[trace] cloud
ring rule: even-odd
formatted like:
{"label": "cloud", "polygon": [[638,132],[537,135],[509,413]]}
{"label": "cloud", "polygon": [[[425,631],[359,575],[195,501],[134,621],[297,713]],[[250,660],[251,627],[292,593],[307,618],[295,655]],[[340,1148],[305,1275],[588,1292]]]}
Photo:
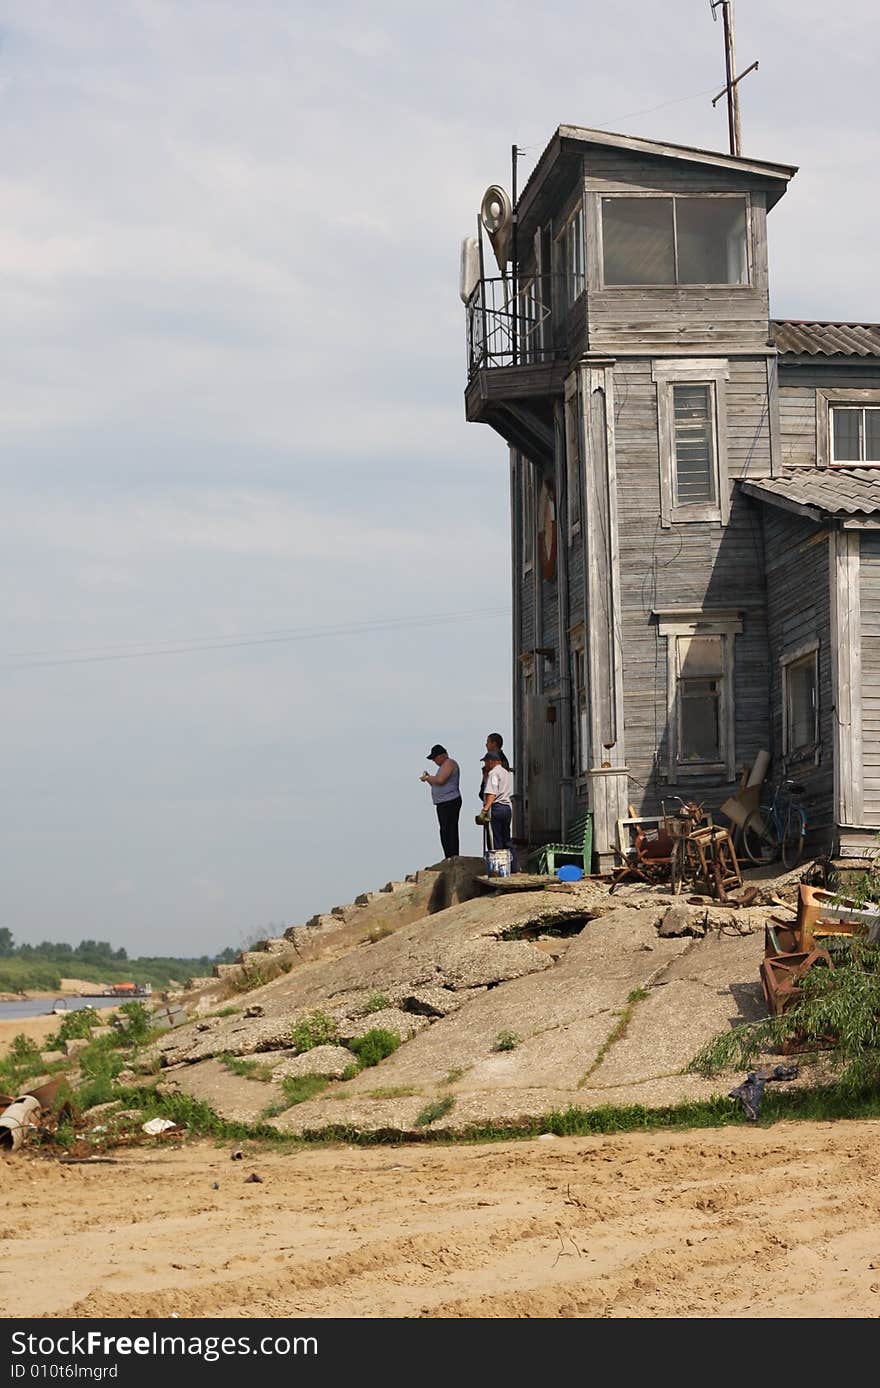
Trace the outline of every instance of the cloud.
{"label": "cloud", "polygon": [[[555,0],[540,12],[524,0],[427,8],[393,0],[288,4],[288,0],[83,0],[74,7],[36,0],[2,5],[0,235],[4,328],[0,352],[0,571],[8,597],[0,614],[0,665],[16,652],[70,651],[502,607],[509,602],[507,451],[497,435],[464,421],[465,326],[457,295],[458,253],[488,182],[509,183],[511,144],[523,146],[522,182],[559,122],[579,122],[725,149],[720,27],[688,0],[596,7]],[[270,920],[294,921],[437,857],[436,826],[417,780],[421,754],[439,736],[471,763],[489,726],[509,727],[509,619],[480,617],[314,640],[6,673],[10,749],[5,770],[6,916],[17,938],[111,938],[132,952],[215,950]],[[761,63],[742,88],[745,149],[756,157],[801,163],[801,171],[770,219],[772,305],[778,315],[880,319],[873,249],[873,8],[861,2],[831,13],[817,2],[737,8],[739,58]],[[349,807],[340,818],[335,790],[341,779]]]}

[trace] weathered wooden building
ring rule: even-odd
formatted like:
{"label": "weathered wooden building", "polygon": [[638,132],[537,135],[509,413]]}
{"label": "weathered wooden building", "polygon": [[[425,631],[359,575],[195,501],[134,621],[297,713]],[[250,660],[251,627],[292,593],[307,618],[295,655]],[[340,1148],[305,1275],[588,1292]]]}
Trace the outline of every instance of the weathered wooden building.
{"label": "weathered wooden building", "polygon": [[562,125],[546,148],[516,203],[513,273],[492,277],[485,256],[466,291],[469,351],[466,418],[491,425],[509,445],[512,516],[515,756],[519,831],[535,843],[559,838],[579,812],[590,807],[600,865],[609,865],[618,821],[632,804],[646,816],[677,795],[719,807],[763,748],[772,752],[771,779],[786,771],[804,784],[811,846],[856,855],[875,841],[880,823],[880,326],[769,320],[766,218],[796,172],[795,168]]}

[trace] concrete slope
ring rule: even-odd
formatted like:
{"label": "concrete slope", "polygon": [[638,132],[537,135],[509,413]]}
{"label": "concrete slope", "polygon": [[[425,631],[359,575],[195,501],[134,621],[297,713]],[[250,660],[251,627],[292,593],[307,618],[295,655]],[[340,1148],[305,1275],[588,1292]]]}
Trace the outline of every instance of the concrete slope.
{"label": "concrete slope", "polygon": [[[299,963],[269,984],[230,999],[223,1011],[165,1034],[145,1062],[158,1058],[166,1068],[165,1081],[210,1101],[224,1117],[260,1116],[262,1094],[271,1124],[282,1132],[301,1135],[343,1130],[412,1134],[484,1124],[511,1124],[559,1109],[629,1103],[663,1105],[729,1091],[734,1075],[709,1081],[682,1072],[702,1044],[728,1027],[764,1014],[758,979],[766,911],[734,912],[679,906],[688,934],[665,938],[658,933],[670,899],[639,888],[610,897],[602,884],[586,882],[564,892],[531,891],[475,897],[354,947],[338,957]],[[378,1027],[401,1038],[398,1050],[346,1080],[338,1077],[355,1069],[356,1038]],[[283,1078],[307,1075],[327,1077],[324,1092],[277,1112],[291,1092],[278,1090]],[[250,1057],[270,1084],[237,1076],[226,1098],[218,1056]],[[297,1054],[302,1025],[314,1024],[332,1029],[331,1044]]]}

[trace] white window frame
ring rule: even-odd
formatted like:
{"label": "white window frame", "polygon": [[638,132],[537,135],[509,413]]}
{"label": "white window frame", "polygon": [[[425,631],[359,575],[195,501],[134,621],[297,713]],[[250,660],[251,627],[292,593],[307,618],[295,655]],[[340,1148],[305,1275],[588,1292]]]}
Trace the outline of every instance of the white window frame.
{"label": "white window frame", "polygon": [[538,285],[534,274],[530,273],[522,282],[518,292],[518,340],[520,361],[524,364],[530,364],[539,360],[536,344],[540,326],[540,306],[538,298]]}
{"label": "white window frame", "polygon": [[582,196],[566,219],[557,239],[563,270],[564,296],[565,308],[570,309],[586,290],[586,252],[584,200]]}
{"label": "white window frame", "polygon": [[[667,743],[668,755],[665,771],[666,780],[673,782],[710,776],[723,776],[728,782],[735,778],[735,703],[734,699],[735,651],[735,637],[742,632],[741,613],[731,610],[655,609],[653,615],[657,619],[659,635],[667,637]],[[680,761],[681,733],[681,701],[678,694],[678,639],[716,635],[722,638],[722,669],[719,711],[720,759],[715,762]]]}
{"label": "white window frame", "polygon": [[[818,765],[820,754],[820,725],[819,640],[816,638],[786,652],[780,657],[782,718],[782,747],[786,764],[796,765],[811,762]],[[793,668],[808,661],[812,663],[815,694],[814,721],[814,733],[812,742],[801,747],[791,749],[789,742],[791,727],[789,678]]]}
{"label": "white window frame", "polygon": [[534,569],[537,537],[536,524],[536,480],[534,463],[524,454],[519,453],[519,468],[521,503],[521,534],[520,538],[523,576]]}
{"label": "white window frame", "polygon": [[[726,525],[730,514],[730,493],[727,450],[727,382],[729,378],[729,365],[726,359],[693,359],[652,362],[652,375],[657,391],[658,440],[660,477],[660,521],[663,528],[682,523],[712,521]],[[681,505],[676,499],[676,474],[673,387],[678,384],[700,384],[709,386],[713,427],[715,502]]]}
{"label": "white window frame", "polygon": [[817,465],[821,468],[851,468],[855,467],[880,468],[880,462],[855,463],[849,460],[837,462],[833,459],[833,433],[831,410],[838,405],[854,407],[880,407],[880,388],[850,389],[838,388],[830,389],[816,389],[816,443]]}
{"label": "white window frame", "polygon": [[[738,291],[753,289],[752,220],[751,194],[741,192],[721,193],[707,193],[696,190],[681,193],[624,191],[619,194],[600,194],[598,214],[600,287],[611,292],[622,290],[689,290],[719,289]],[[638,197],[672,200],[674,205],[679,197],[690,199],[739,199],[745,201],[746,247],[746,279],[744,283],[710,282],[704,284],[678,281],[677,214],[673,205],[673,266],[676,279],[672,283],[627,285],[625,284],[605,284],[604,247],[604,224],[603,203],[618,197],[631,200]]]}
{"label": "white window frame", "polygon": [[[826,436],[824,443],[824,464],[830,468],[880,468],[880,458],[834,458],[834,410],[839,409],[880,409],[880,390],[855,390],[839,391],[824,390],[819,392],[824,398],[824,432]],[[855,396],[862,396],[861,400],[856,400]],[[823,462],[819,461],[819,466],[823,466]]]}
{"label": "white window frame", "polygon": [[583,475],[581,442],[581,422],[577,376],[575,372],[565,385],[565,444],[567,519],[568,542],[570,546],[581,532],[583,505]]}

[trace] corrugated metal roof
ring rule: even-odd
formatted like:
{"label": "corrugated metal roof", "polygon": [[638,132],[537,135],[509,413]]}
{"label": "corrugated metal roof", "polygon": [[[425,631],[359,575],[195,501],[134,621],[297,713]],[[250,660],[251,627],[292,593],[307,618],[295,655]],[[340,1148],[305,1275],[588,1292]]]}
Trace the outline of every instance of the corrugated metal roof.
{"label": "corrugated metal roof", "polygon": [[740,485],[746,493],[766,502],[811,515],[815,518],[880,516],[880,468],[839,468],[817,469],[805,467],[787,469],[778,477],[743,481]]}
{"label": "corrugated metal roof", "polygon": [[771,322],[772,339],[781,355],[838,357],[842,356],[873,357],[880,356],[880,323],[848,323],[814,322],[795,320],[776,320]]}

